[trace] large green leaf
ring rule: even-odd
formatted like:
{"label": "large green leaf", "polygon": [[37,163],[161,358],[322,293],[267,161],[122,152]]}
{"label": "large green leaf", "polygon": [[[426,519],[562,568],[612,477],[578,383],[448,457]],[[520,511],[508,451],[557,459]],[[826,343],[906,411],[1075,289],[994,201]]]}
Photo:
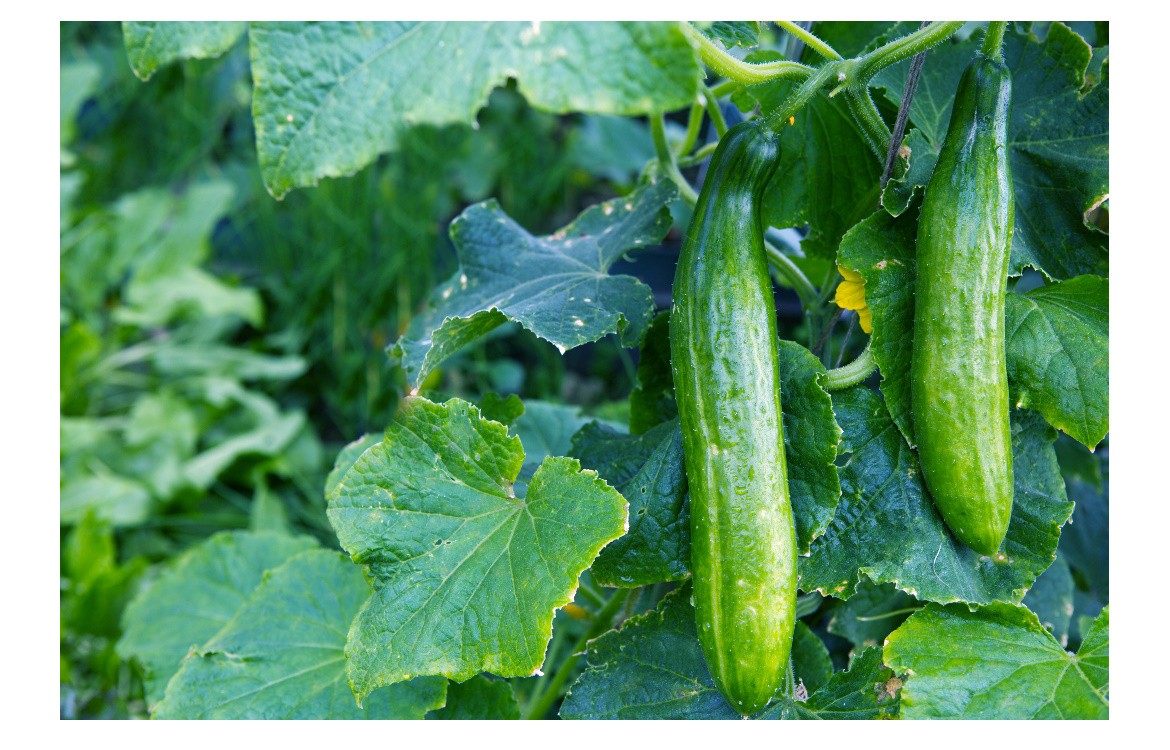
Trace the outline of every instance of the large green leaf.
{"label": "large green leaf", "polygon": [[1071,620],[1074,609],[1074,583],[1070,569],[1064,558],[1059,555],[1054,562],[1036,581],[1022,601],[1037,617],[1041,624],[1055,637],[1062,647],[1067,647]]}
{"label": "large green leaf", "polygon": [[563,351],[617,332],[628,346],[641,342],[654,312],[651,289],[631,276],[611,276],[607,270],[628,251],[659,242],[672,225],[666,206],[675,193],[674,185],[665,179],[646,183],[629,196],[593,206],[551,236],[536,237],[505,215],[494,200],[471,206],[451,223],[450,232],[461,266],[451,278],[433,291],[427,310],[413,319],[406,333],[391,350],[392,357],[400,359],[412,386],[421,383],[442,361],[462,347],[512,319]]}
{"label": "large green leaf", "polygon": [[653,319],[641,347],[635,384],[629,397],[630,411],[630,432],[640,434],[659,424],[677,416],[677,407],[674,396],[670,358],[669,325],[669,312],[663,311]]}
{"label": "large green leaf", "polygon": [[902,692],[903,717],[909,718],[1018,719],[1108,719],[1108,609],[1102,613],[1076,655],[1066,652],[1031,612],[1021,606],[997,604],[972,612],[964,605],[928,605],[890,635],[885,648],[885,662],[898,673],[907,675]]}
{"label": "large green leaf", "polygon": [[315,546],[313,539],[258,532],[223,532],[188,550],[171,562],[165,571],[135,598],[126,609],[123,619],[124,633],[117,650],[125,659],[134,658],[143,666],[146,678],[147,703],[154,704],[162,698],[164,688],[189,649],[203,645],[227,623],[260,582],[265,571],[281,564],[292,556]]}
{"label": "large green leaf", "polygon": [[[1013,77],[1012,109],[1009,127],[1009,143],[1016,208],[1011,267],[1014,274],[1031,265],[1054,279],[1066,279],[1085,274],[1108,274],[1108,236],[1086,222],[1086,213],[1108,196],[1109,85],[1107,59],[1097,82],[1085,91],[1086,75],[1093,54],[1090,46],[1064,24],[1052,23],[1042,43],[1032,34],[1009,32],[1005,37],[1004,56]],[[910,174],[891,183],[883,200],[892,211],[900,212],[914,186],[926,184],[943,141],[958,80],[981,40],[976,35],[964,44],[939,46],[930,53],[910,114],[916,129],[911,134]],[[893,102],[900,98],[907,62],[885,69],[873,82],[886,88]]]}
{"label": "large green leaf", "polygon": [[616,488],[629,501],[629,529],[626,534],[606,547],[591,567],[591,576],[603,586],[632,587],[685,578],[689,573],[689,520],[682,448],[682,437],[677,420],[662,423],[639,436],[626,435],[596,422],[588,424],[574,436],[571,454]]}
{"label": "large green leaf", "polygon": [[253,111],[262,176],[270,192],[279,198],[292,188],[315,184],[320,178],[347,175],[369,164],[378,154],[395,149],[405,128],[418,124],[474,123],[492,88],[514,77],[519,90],[535,108],[557,113],[582,112],[622,115],[648,114],[690,106],[702,73],[692,44],[678,23],[432,22],[323,23],[253,23],[250,31],[254,95]]}
{"label": "large green leaf", "polygon": [[1014,398],[1019,406],[1037,410],[1053,425],[1090,448],[1096,446],[1108,432],[1109,412],[1108,313],[1108,280],[1095,276],[1081,276],[1066,281],[1038,288],[1021,295],[1008,295],[1006,308],[1008,370]]}
{"label": "large green leaf", "polygon": [[463,681],[485,670],[504,677],[532,675],[542,666],[555,610],[572,600],[579,576],[593,561],[602,547],[626,531],[627,506],[620,494],[573,459],[548,457],[534,475],[524,497],[516,497],[515,483],[525,456],[519,439],[508,435],[505,426],[482,419],[474,406],[456,399],[441,405],[416,397],[406,399],[381,444],[364,451],[330,496],[328,514],[343,548],[368,569],[376,588],[352,625],[346,650],[348,677],[360,701],[377,688],[421,675],[440,675]]}
{"label": "large green leaf", "polygon": [[[690,587],[685,587],[665,597],[656,610],[628,620],[619,631],[611,631],[590,642],[587,652],[587,669],[572,687],[561,706],[560,717],[566,719],[741,719],[714,685],[697,639],[694,610],[689,601]],[[802,702],[783,697],[776,699],[754,719],[860,719],[879,718],[897,713],[897,701],[883,694],[881,687],[894,675],[881,665],[880,650],[874,648],[854,661],[851,671],[836,673],[825,679],[823,661],[816,648],[794,646],[794,671],[804,683],[804,674],[815,675],[809,682],[821,685]],[[801,625],[799,642],[817,637]],[[799,657],[811,654],[811,664],[802,664]]]}
{"label": "large green leaf", "polygon": [[446,680],[429,676],[377,690],[359,708],[345,679],[345,632],[371,591],[359,568],[334,551],[310,550],[297,555],[266,575],[235,615],[212,639],[189,655],[167,687],[166,695],[153,714],[158,719],[418,719],[444,703]]}
{"label": "large green leaf", "polygon": [[811,558],[800,558],[799,587],[848,600],[864,575],[876,583],[894,583],[897,588],[925,601],[987,603],[994,601],[1019,602],[1038,575],[1053,562],[1061,529],[1073,510],[1067,499],[1052,445],[1056,434],[1035,413],[1017,411],[1013,414],[1012,439],[1015,486],[1011,520],[1002,551],[993,557],[980,555],[953,538],[926,491],[916,457],[895,428],[878,394],[859,387],[834,394],[833,399],[838,421],[844,431],[843,450],[851,454],[841,471],[842,499],[828,531],[813,544]]}
{"label": "large green leaf", "polygon": [[208,58],[217,57],[232,48],[245,30],[246,24],[242,22],[123,22],[124,44],[131,69],[143,81],[148,80],[155,71],[170,63],[187,58]]}

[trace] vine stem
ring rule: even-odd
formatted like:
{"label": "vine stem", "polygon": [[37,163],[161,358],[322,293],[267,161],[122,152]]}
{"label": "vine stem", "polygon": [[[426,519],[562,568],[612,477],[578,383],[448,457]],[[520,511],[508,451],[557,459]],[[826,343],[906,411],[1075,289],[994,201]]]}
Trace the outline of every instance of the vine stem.
{"label": "vine stem", "polygon": [[688,115],[686,134],[682,143],[677,150],[677,156],[684,156],[690,153],[696,144],[702,123],[704,109],[704,105],[702,101],[696,101],[692,106]]}
{"label": "vine stem", "polygon": [[819,293],[802,271],[790,258],[770,242],[765,239],[764,244],[768,262],[791,284],[806,309],[813,307],[818,301]]}
{"label": "vine stem", "polygon": [[724,117],[717,100],[710,88],[701,85],[702,94],[706,101],[706,109],[712,124],[716,131],[718,137],[722,138],[728,128]]}
{"label": "vine stem", "polygon": [[846,95],[846,101],[849,109],[855,120],[860,124],[867,143],[872,151],[881,159],[885,159],[891,140],[891,131],[879,113],[867,86],[856,89],[849,89]]}
{"label": "vine stem", "polygon": [[888,43],[857,60],[855,86],[865,86],[882,69],[927,50],[949,38],[963,26],[964,22],[959,21],[934,22],[919,30]]}
{"label": "vine stem", "polygon": [[799,39],[808,47],[816,51],[819,55],[827,60],[842,60],[842,56],[828,44],[807,30],[792,21],[774,21],[778,26],[786,32]]}
{"label": "vine stem", "polygon": [[981,49],[982,54],[992,60],[1002,60],[1002,48],[1007,21],[991,21],[985,35]]}
{"label": "vine stem", "polygon": [[855,360],[844,366],[829,370],[821,380],[826,390],[832,391],[841,390],[861,383],[872,373],[877,369],[877,364],[871,349],[871,343],[867,343],[866,347]]}
{"label": "vine stem", "polygon": [[593,624],[574,646],[569,657],[560,664],[544,692],[533,702],[525,716],[526,719],[542,719],[558,699],[565,684],[573,673],[589,641],[597,637],[610,628],[614,616],[618,613],[633,590],[629,589],[621,589],[613,594],[606,604],[597,614]]}
{"label": "vine stem", "polygon": [[775,110],[770,113],[764,118],[763,127],[774,133],[779,133],[781,129],[821,88],[844,72],[844,63],[840,61],[832,61],[824,64],[820,67]]}
{"label": "vine stem", "polygon": [[697,47],[701,58],[706,65],[721,76],[741,83],[752,84],[779,78],[803,79],[809,76],[812,70],[809,66],[785,60],[755,64],[743,62],[731,55],[687,22],[681,25],[688,36]]}
{"label": "vine stem", "polygon": [[693,205],[698,202],[698,194],[681,173],[675,160],[674,154],[670,148],[665,135],[665,122],[663,113],[659,113],[649,118],[651,132],[655,147],[658,161],[660,166],[667,176],[676,184],[683,198]]}

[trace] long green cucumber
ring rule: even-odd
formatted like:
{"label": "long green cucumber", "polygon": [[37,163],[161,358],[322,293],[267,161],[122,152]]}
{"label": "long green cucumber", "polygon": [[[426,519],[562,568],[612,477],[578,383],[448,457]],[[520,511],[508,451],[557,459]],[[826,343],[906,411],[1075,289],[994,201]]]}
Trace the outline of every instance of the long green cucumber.
{"label": "long green cucumber", "polygon": [[745,716],[764,707],[784,682],[795,621],[796,548],[782,431],[776,321],[772,286],[767,268],[761,214],[762,193],[779,162],[778,137],[751,121],[734,126],[723,136],[713,156],[681,250],[674,284],[670,336],[675,391],[681,422],[690,500],[693,588],[699,639],[714,681],[733,707]]}
{"label": "long green cucumber", "polygon": [[1006,536],[1014,497],[1005,344],[1005,298],[1014,210],[1007,135],[1011,96],[1011,76],[1004,62],[979,54],[962,75],[939,159],[927,186],[919,219],[916,250],[917,270],[912,367],[912,400],[913,422],[924,479],[942,517],[958,539],[981,554],[995,555]]}

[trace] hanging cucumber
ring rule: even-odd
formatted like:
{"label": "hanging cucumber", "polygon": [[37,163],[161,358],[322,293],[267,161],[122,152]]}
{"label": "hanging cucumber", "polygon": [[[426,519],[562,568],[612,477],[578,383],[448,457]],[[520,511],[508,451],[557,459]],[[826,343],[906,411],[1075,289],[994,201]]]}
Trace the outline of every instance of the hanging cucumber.
{"label": "hanging cucumber", "polygon": [[762,192],[779,164],[779,138],[754,122],[744,122],[727,131],[715,150],[683,244],[676,273],[670,335],[675,391],[682,427],[690,500],[694,600],[700,643],[715,683],[735,709],[746,716],[764,707],[784,682],[793,635],[796,592],[796,542],[787,481],[781,415],[776,322],[772,286],[766,263],[761,215]]}
{"label": "hanging cucumber", "polygon": [[917,234],[917,271],[912,368],[913,421],[924,480],[943,518],[956,537],[981,554],[995,554],[1004,540],[1011,514],[1013,486],[1008,387],[1005,352],[1005,298],[1014,211],[1007,138],[1011,91],[1011,76],[1003,61],[979,54],[962,75],[939,159],[926,189]]}

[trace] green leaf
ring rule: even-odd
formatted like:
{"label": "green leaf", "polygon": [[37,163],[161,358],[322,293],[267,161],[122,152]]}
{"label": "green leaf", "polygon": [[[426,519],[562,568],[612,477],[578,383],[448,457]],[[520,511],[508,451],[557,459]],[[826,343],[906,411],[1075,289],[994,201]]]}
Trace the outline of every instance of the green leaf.
{"label": "green leaf", "polygon": [[535,473],[523,499],[515,496],[514,485],[524,459],[522,444],[500,424],[482,419],[477,408],[456,398],[442,405],[416,397],[406,399],[381,444],[364,452],[330,497],[328,514],[343,548],[373,576],[376,589],[352,625],[346,650],[347,673],[355,693],[362,700],[376,688],[421,675],[440,675],[462,681],[486,670],[503,677],[528,676],[540,669],[550,639],[553,611],[571,601],[580,575],[593,561],[602,547],[625,532],[627,519],[625,499],[590,471],[583,471],[574,459],[549,457]]}
{"label": "green leaf", "polygon": [[320,178],[347,175],[369,164],[378,154],[396,149],[405,129],[414,125],[474,124],[492,89],[512,77],[532,107],[555,113],[582,112],[619,115],[639,115],[684,108],[693,101],[702,72],[690,41],[678,22],[468,23],[460,22],[298,23],[252,23],[250,31],[254,97],[253,114],[262,176],[269,191],[278,198],[293,188],[316,184]]}
{"label": "green leaf", "polygon": [[843,451],[852,453],[841,470],[842,499],[828,531],[813,544],[810,558],[800,558],[798,586],[848,600],[864,575],[877,584],[891,582],[901,590],[925,601],[987,603],[994,601],[1019,602],[1038,575],[1048,568],[1055,556],[1061,528],[1073,510],[1067,499],[1052,445],[1055,434],[1036,413],[1013,412],[1012,439],[1015,484],[1012,514],[1003,550],[994,557],[980,555],[953,538],[926,491],[915,455],[895,428],[878,394],[859,387],[833,394],[837,419],[844,432]]}
{"label": "green leaf", "polygon": [[[1014,275],[1029,265],[1060,281],[1084,274],[1108,274],[1108,235],[1087,223],[1085,214],[1108,196],[1109,85],[1107,60],[1103,65],[1098,82],[1085,90],[1086,76],[1093,52],[1087,43],[1063,24],[1053,22],[1043,42],[1031,34],[1010,32],[1005,36],[1004,57],[1013,76],[1012,112],[1009,127],[1010,156],[1016,206],[1011,268]],[[912,137],[911,174],[891,184],[883,201],[895,212],[906,203],[915,185],[926,185],[944,137],[958,80],[981,42],[978,34],[963,44],[938,46],[931,52],[910,112],[918,137]],[[873,83],[885,87],[892,102],[899,100],[908,62],[885,69]]]}
{"label": "green leaf", "polygon": [[[694,611],[689,602],[690,589],[686,586],[668,595],[654,611],[627,620],[619,630],[608,632],[590,642],[586,653],[587,667],[561,704],[560,717],[564,719],[741,719],[718,691],[708,671],[696,633]],[[832,674],[803,703],[780,697],[754,718],[779,719],[846,719],[874,718],[895,713],[898,702],[884,699],[875,687],[894,676],[881,665],[880,650],[874,649],[855,660],[851,671]],[[794,645],[794,672],[815,683],[825,677],[824,653],[807,639],[817,637],[800,624],[798,640]],[[811,654],[812,663],[803,664],[798,659]]]}
{"label": "green leaf", "polygon": [[1101,487],[1095,487],[1090,483],[1075,478],[1066,480],[1068,495],[1076,504],[1071,524],[1063,533],[1060,544],[1060,551],[1086,589],[1086,593],[1100,604],[1108,603],[1110,594],[1109,577],[1109,486],[1107,477]]}
{"label": "green leaf", "polygon": [[629,501],[629,530],[625,535],[605,547],[591,567],[591,575],[599,585],[615,587],[633,587],[686,578],[690,570],[689,520],[682,448],[682,437],[677,420],[660,424],[642,435],[626,435],[596,422],[586,425],[574,436],[571,454],[617,489]]}
{"label": "green leaf", "polygon": [[317,545],[312,539],[257,532],[223,532],[213,536],[174,559],[150,586],[139,593],[126,609],[123,619],[124,634],[118,645],[118,653],[125,659],[134,658],[143,666],[146,678],[146,699],[151,705],[160,700],[167,683],[190,648],[202,646],[224,626],[259,583],[264,573],[296,554]]}
{"label": "green leaf", "polygon": [[664,180],[645,184],[630,195],[590,207],[571,223],[549,237],[534,237],[503,213],[494,199],[469,207],[451,223],[450,234],[461,265],[452,278],[434,290],[427,310],[412,320],[405,335],[390,349],[392,358],[400,359],[410,384],[417,386],[445,359],[464,346],[511,319],[564,351],[618,332],[625,346],[641,342],[654,311],[651,289],[630,275],[611,276],[607,270],[629,250],[658,243],[672,223],[665,206],[676,193],[672,183]]}
{"label": "green leaf", "polygon": [[360,569],[335,551],[307,550],[269,572],[223,628],[204,645],[190,654],[167,686],[166,695],[153,714],[157,719],[418,719],[444,704],[446,681],[440,678],[421,678],[377,691],[359,709],[345,679],[345,631],[371,591]]}
{"label": "green leaf", "polygon": [[486,392],[480,400],[479,407],[484,418],[506,425],[511,425],[525,413],[525,406],[522,400],[514,394],[504,397],[494,392]]}
{"label": "green leaf", "polygon": [[178,319],[198,319],[235,316],[258,328],[263,325],[264,311],[259,292],[254,289],[235,287],[224,282],[215,276],[197,267],[187,267],[168,275],[130,284],[127,288],[123,306],[114,309],[113,319],[117,322],[142,328],[164,327]]}
{"label": "green leaf", "polygon": [[218,57],[233,47],[246,28],[245,22],[123,22],[122,26],[126,51],[130,66],[137,77],[144,81],[149,80],[155,71],[173,62],[188,58],[204,59]]}
{"label": "green leaf", "polygon": [[881,645],[888,634],[898,627],[913,611],[918,605],[917,599],[897,589],[892,583],[877,585],[866,579],[861,579],[853,595],[834,609],[827,627],[828,632],[846,638],[858,649]]}
{"label": "green leaf", "polygon": [[794,675],[798,685],[802,685],[808,694],[814,693],[832,678],[833,664],[829,652],[823,641],[803,622],[798,620],[795,625],[791,653]]}
{"label": "green leaf", "polygon": [[324,487],[324,495],[326,499],[330,498],[336,491],[343,477],[353,466],[360,456],[370,448],[381,443],[383,439],[381,435],[370,433],[362,436],[348,444],[339,452],[334,462],[333,467],[327,476]]}
{"label": "green leaf", "polygon": [[91,513],[85,516],[63,541],[61,558],[62,581],[60,609],[62,630],[112,639],[117,638],[120,632],[119,621],[123,610],[135,592],[135,585],[148,565],[144,558],[136,557],[123,564],[119,565],[112,526]]}
{"label": "green leaf", "polygon": [[514,720],[520,718],[518,703],[513,689],[510,683],[478,675],[463,683],[450,683],[447,688],[446,705],[428,715],[428,719],[447,720]]}
{"label": "green leaf", "polygon": [[700,22],[692,24],[697,28],[708,38],[720,43],[727,49],[738,47],[750,48],[759,46],[760,40],[760,23],[755,21],[717,21],[715,22]]}
{"label": "green leaf", "polygon": [[212,372],[219,378],[227,378],[248,381],[285,381],[297,378],[308,369],[308,362],[299,356],[272,356],[238,347],[209,344],[177,344],[160,347],[153,353],[152,362],[162,375],[178,378],[189,376],[205,376]]}
{"label": "green leaf", "polygon": [[152,508],[152,498],[147,488],[139,482],[114,474],[105,473],[80,477],[65,482],[61,489],[60,502],[60,524],[65,525],[79,523],[88,513],[92,513],[100,520],[119,526],[133,526],[143,523],[150,515]]}
{"label": "green leaf", "polygon": [[1053,425],[1090,448],[1095,447],[1108,432],[1109,412],[1108,317],[1109,293],[1107,279],[1095,276],[1080,276],[1067,281],[1040,287],[1024,294],[1008,294],[1006,309],[1007,351],[1009,378],[1017,405],[1037,410]]}
{"label": "green leaf", "polygon": [[528,482],[547,456],[571,456],[572,439],[575,433],[592,419],[582,414],[578,406],[531,400],[524,403],[524,412],[512,425],[509,432],[519,438],[525,447],[524,462],[519,477]]}
{"label": "green leaf", "polygon": [[60,124],[61,132],[60,143],[63,148],[72,143],[76,127],[76,118],[82,106],[94,93],[101,79],[101,67],[93,60],[79,60],[67,63],[63,61],[60,67]]}
{"label": "green leaf", "polygon": [[[598,115],[586,115],[581,118],[580,125],[567,134],[564,147],[567,161],[575,168],[620,185],[632,184],[646,164],[657,157],[648,125],[643,121],[625,117]],[[667,127],[668,141],[672,140],[670,127],[677,124],[668,120]]]}
{"label": "green leaf", "polygon": [[820,383],[820,377],[827,372],[816,356],[796,342],[779,340],[779,354],[782,414],[789,489],[793,510],[798,552],[806,556],[814,539],[824,533],[832,519],[841,496],[841,487],[835,462],[841,430],[834,418],[832,400]]}
{"label": "green leaf", "polygon": [[838,257],[839,265],[858,272],[865,281],[865,301],[872,314],[873,328],[870,347],[882,375],[880,387],[890,414],[901,433],[912,447],[916,445],[912,422],[911,387],[910,374],[913,345],[914,297],[916,270],[914,250],[916,241],[918,212],[916,207],[895,218],[880,210],[849,230],[842,240]]}
{"label": "green leaf", "polygon": [[670,356],[669,327],[669,312],[663,311],[654,317],[641,347],[634,388],[629,396],[630,412],[630,432],[640,434],[661,423],[675,418],[678,414],[674,396]]}
{"label": "green leaf", "polygon": [[1108,719],[1108,611],[1103,612],[1077,654],[1067,653],[1026,607],[996,603],[973,613],[962,605],[930,605],[907,620],[887,641],[884,660],[898,673],[907,675],[902,693],[902,711],[905,718],[1017,719]]}
{"label": "green leaf", "polygon": [[1070,569],[1064,558],[1059,555],[1053,564],[1039,577],[1022,601],[1037,617],[1042,625],[1055,637],[1062,647],[1067,647],[1071,619],[1074,609],[1074,583]]}
{"label": "green leaf", "polygon": [[[780,163],[765,195],[764,224],[780,228],[809,225],[809,234],[801,241],[801,249],[809,258],[832,258],[847,230],[874,210],[878,200],[878,181],[882,168],[848,110],[843,97],[832,99],[822,96],[812,99],[795,117],[795,125],[783,129]],[[774,82],[747,87],[732,99],[742,109],[752,109],[757,103],[765,112],[778,107],[794,88],[790,82]]]}

